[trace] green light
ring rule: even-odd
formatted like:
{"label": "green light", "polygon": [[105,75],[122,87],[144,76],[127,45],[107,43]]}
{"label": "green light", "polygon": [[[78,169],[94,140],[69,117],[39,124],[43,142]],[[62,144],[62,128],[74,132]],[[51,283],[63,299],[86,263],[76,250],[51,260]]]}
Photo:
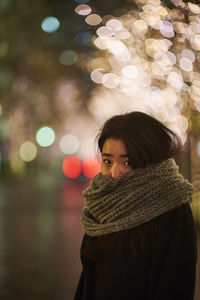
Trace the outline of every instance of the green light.
{"label": "green light", "polygon": [[44,31],[48,33],[50,33],[54,32],[60,27],[60,23],[57,18],[53,17],[54,16],[50,16],[46,18],[42,21],[42,22],[41,26]]}
{"label": "green light", "polygon": [[77,59],[78,56],[76,52],[71,50],[67,50],[63,52],[62,53],[59,58],[59,59],[61,63],[61,64],[66,65],[71,65],[75,63]]}
{"label": "green light", "polygon": [[49,127],[43,127],[39,129],[36,135],[36,139],[38,144],[43,147],[47,147],[53,144],[53,143],[55,139],[55,134],[53,130]]}

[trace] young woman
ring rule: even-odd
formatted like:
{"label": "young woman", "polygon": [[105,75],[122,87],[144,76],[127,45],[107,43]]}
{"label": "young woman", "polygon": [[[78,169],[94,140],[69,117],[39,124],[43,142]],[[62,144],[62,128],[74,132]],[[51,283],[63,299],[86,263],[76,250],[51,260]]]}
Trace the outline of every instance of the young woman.
{"label": "young woman", "polygon": [[102,158],[101,165],[101,172],[93,180],[91,186],[83,193],[87,204],[83,211],[82,220],[85,232],[81,248],[81,257],[83,268],[74,299],[79,300],[193,300],[195,282],[196,252],[196,233],[189,203],[192,201],[193,186],[178,172],[178,167],[172,157],[181,150],[181,144],[177,136],[157,120],[142,112],[133,112],[122,115],[114,116],[105,123],[99,136],[98,143]]}

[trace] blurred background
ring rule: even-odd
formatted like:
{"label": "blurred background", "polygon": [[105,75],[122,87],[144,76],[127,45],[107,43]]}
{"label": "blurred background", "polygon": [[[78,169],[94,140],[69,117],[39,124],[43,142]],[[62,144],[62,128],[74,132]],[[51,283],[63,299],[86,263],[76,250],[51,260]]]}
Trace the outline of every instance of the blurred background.
{"label": "blurred background", "polygon": [[[95,139],[103,122],[113,114],[134,110],[144,111],[159,119],[178,134],[183,141],[184,151],[176,157],[181,173],[192,182],[195,188],[195,193],[192,207],[196,225],[200,228],[200,54],[200,12],[199,1],[121,0],[42,0],[38,1],[24,0],[0,0],[0,199],[0,298],[6,300],[22,299],[31,300],[35,299],[72,300],[81,269],[79,250],[83,232],[81,224],[81,212],[83,205],[82,191],[89,186],[91,180],[100,170],[100,161]],[[196,300],[200,298],[199,284],[196,291]]]}

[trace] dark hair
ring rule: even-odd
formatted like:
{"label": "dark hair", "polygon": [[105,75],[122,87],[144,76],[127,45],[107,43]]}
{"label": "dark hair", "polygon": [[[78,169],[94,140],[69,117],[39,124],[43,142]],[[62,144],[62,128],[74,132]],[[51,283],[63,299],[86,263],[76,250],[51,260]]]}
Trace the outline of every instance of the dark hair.
{"label": "dark hair", "polygon": [[159,121],[147,114],[142,112],[134,111],[136,112],[127,113],[122,115],[118,115],[114,116],[106,121],[98,137],[98,145],[101,152],[103,148],[104,142],[109,138],[121,140],[124,142],[130,161],[132,168],[141,168],[147,166],[147,165],[161,162],[166,159],[174,156],[181,150],[182,146],[181,141],[177,135]]}

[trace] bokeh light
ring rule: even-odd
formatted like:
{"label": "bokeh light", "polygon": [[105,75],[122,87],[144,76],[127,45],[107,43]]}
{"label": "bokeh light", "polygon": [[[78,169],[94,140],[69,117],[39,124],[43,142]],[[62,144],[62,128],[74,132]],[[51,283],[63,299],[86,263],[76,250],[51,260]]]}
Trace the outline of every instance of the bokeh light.
{"label": "bokeh light", "polygon": [[92,11],[91,7],[89,5],[85,4],[81,4],[75,8],[75,12],[80,15],[85,16],[91,13]]}
{"label": "bokeh light", "polygon": [[73,154],[78,150],[79,146],[79,141],[77,137],[73,135],[69,134],[68,134],[64,136],[63,136],[60,141],[59,144],[60,150],[65,154],[69,155]]}
{"label": "bokeh light", "polygon": [[102,19],[99,15],[95,14],[89,14],[91,15],[87,16],[85,20],[88,25],[95,26],[100,24],[102,20]]}
{"label": "bokeh light", "polygon": [[116,88],[119,84],[120,80],[119,80],[118,76],[113,73],[106,73],[106,74],[102,76],[102,84],[106,87],[110,89]]}
{"label": "bokeh light", "polygon": [[172,26],[171,22],[167,21],[163,20],[165,21],[160,21],[159,25],[160,31],[163,36],[167,38],[171,38],[174,37],[175,33],[174,35],[173,24]]}
{"label": "bokeh light", "polygon": [[102,26],[98,28],[96,32],[99,37],[108,37],[113,35],[113,33],[112,29],[106,26]]}
{"label": "bokeh light", "polygon": [[122,23],[118,20],[116,19],[112,19],[110,20],[106,23],[106,25],[107,27],[114,31],[118,31],[122,29],[123,27]]}
{"label": "bokeh light", "polygon": [[179,62],[180,66],[181,69],[187,72],[191,72],[193,70],[193,66],[192,61],[187,58],[181,58]]}
{"label": "bokeh light", "polygon": [[33,142],[29,141],[27,141],[23,143],[20,147],[19,153],[22,160],[26,162],[30,162],[30,161],[34,160],[37,154],[37,149]]}
{"label": "bokeh light", "polygon": [[63,160],[63,164],[62,167],[64,175],[69,178],[74,179],[78,177],[81,173],[81,162],[79,158],[76,156],[72,155],[67,157]]}
{"label": "bokeh light", "polygon": [[60,27],[60,23],[58,19],[56,17],[50,16],[46,18],[42,21],[41,26],[43,30],[44,31],[48,33],[51,33],[56,31]]}
{"label": "bokeh light", "polygon": [[183,49],[181,52],[181,56],[182,58],[186,58],[190,60],[191,60],[192,64],[195,60],[195,56],[194,52],[190,49]]}
{"label": "bokeh light", "polygon": [[[91,80],[98,84],[93,91],[87,105],[89,111],[98,121],[116,113],[122,113],[128,110],[136,110],[144,111],[161,121],[178,133],[184,143],[187,137],[186,132],[188,125],[183,121],[184,115],[190,116],[190,109],[200,111],[200,79],[198,65],[194,63],[196,60],[200,61],[200,55],[197,53],[200,49],[200,26],[199,7],[190,3],[181,2],[189,15],[189,20],[187,24],[185,16],[179,9],[170,9],[169,6],[159,0],[151,0],[145,1],[141,0],[136,2],[140,8],[140,14],[137,9],[130,12],[119,14],[117,18],[110,15],[102,17],[102,22],[103,26],[97,27],[96,34],[93,39],[93,43],[97,49],[94,55],[87,64],[87,68],[91,75]],[[100,64],[95,63],[99,59]]]}
{"label": "bokeh light", "polygon": [[195,13],[196,14],[200,14],[200,7],[197,5],[190,2],[188,2],[188,6],[191,12]]}
{"label": "bokeh light", "polygon": [[94,157],[90,157],[83,159],[82,164],[82,171],[85,176],[89,178],[92,178],[98,174],[101,170],[100,162],[98,158]]}
{"label": "bokeh light", "polygon": [[137,68],[133,65],[129,65],[125,66],[122,70],[122,74],[127,78],[134,79],[136,76],[137,78],[138,72]]}
{"label": "bokeh light", "polygon": [[98,83],[96,84],[101,84],[102,82],[102,78],[104,69],[100,68],[93,70],[90,75],[93,82]]}
{"label": "bokeh light", "polygon": [[44,147],[48,147],[48,146],[52,145],[55,139],[55,134],[52,128],[46,126],[41,128],[37,131],[36,138],[37,142],[40,146]]}
{"label": "bokeh light", "polygon": [[59,60],[61,64],[66,65],[73,65],[76,61],[78,56],[76,52],[72,50],[66,50],[59,56]]}

